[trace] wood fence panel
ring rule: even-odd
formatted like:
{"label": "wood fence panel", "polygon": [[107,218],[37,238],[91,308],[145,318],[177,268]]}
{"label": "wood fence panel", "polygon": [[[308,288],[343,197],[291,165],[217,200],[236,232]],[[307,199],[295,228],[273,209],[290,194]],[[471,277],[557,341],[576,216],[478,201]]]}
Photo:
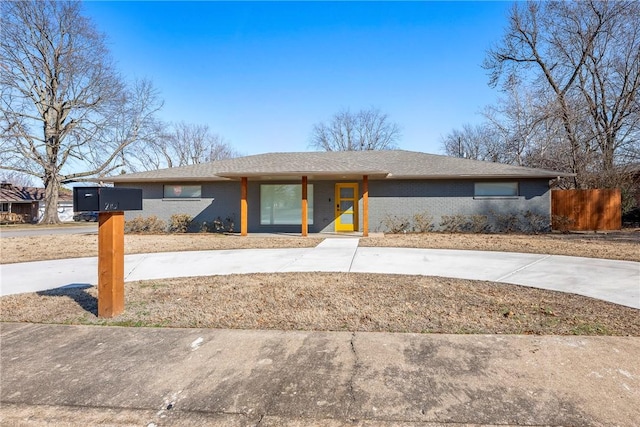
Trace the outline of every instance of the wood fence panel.
{"label": "wood fence panel", "polygon": [[621,230],[621,194],[620,189],[591,189],[587,190],[552,190],[552,226],[554,230],[571,231]]}

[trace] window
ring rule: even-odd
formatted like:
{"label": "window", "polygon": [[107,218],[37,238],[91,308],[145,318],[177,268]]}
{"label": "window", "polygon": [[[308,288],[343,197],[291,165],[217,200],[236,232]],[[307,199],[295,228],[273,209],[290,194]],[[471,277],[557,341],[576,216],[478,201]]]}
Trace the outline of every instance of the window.
{"label": "window", "polygon": [[[260,225],[302,225],[302,184],[281,184],[277,185],[265,184],[260,186]],[[308,224],[313,225],[313,185],[307,185],[308,213]]]}
{"label": "window", "polygon": [[9,210],[9,204],[7,203],[0,203],[0,212],[8,212]]}
{"label": "window", "polygon": [[474,197],[518,197],[518,182],[476,182],[474,190]]}
{"label": "window", "polygon": [[163,196],[165,198],[201,198],[201,185],[164,185]]}

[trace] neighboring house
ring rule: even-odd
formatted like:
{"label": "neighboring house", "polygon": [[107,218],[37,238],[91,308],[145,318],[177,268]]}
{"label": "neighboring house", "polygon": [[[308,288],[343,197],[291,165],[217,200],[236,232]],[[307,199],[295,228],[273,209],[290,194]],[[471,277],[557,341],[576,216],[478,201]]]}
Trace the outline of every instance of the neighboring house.
{"label": "neighboring house", "polygon": [[550,180],[569,175],[559,172],[399,150],[380,151],[269,153],[188,166],[115,176],[102,180],[112,182],[117,186],[143,189],[143,211],[126,213],[128,218],[154,215],[166,221],[174,214],[189,214],[197,224],[232,218],[236,229],[242,233],[279,232],[313,233],[332,232],[351,232],[388,231],[390,218],[397,220],[422,215],[432,217],[436,229],[442,226],[443,217],[457,215],[523,215],[528,211],[550,221]]}
{"label": "neighboring house", "polygon": [[[17,221],[28,223],[33,223],[37,222],[44,212],[44,198],[45,192],[43,188],[16,186],[2,181],[0,184],[0,220],[4,221],[13,222]],[[58,214],[61,221],[71,221],[73,214],[73,205],[72,194],[67,190],[63,190],[59,192],[58,210]]]}

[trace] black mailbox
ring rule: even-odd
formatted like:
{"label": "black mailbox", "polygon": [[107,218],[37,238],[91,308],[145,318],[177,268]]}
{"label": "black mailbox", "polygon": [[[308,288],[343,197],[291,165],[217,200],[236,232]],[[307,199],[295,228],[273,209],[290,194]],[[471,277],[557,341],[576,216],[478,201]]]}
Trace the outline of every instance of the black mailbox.
{"label": "black mailbox", "polygon": [[142,210],[142,189],[115,187],[74,187],[73,197],[74,211],[79,212],[91,211],[102,212],[126,211],[135,210]]}

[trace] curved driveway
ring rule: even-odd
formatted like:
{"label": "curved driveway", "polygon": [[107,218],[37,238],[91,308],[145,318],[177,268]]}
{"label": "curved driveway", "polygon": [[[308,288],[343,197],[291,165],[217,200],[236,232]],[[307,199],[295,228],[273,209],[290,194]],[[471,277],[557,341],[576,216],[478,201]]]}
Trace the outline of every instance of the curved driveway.
{"label": "curved driveway", "polygon": [[[315,248],[222,250],[125,255],[125,280],[130,281],[179,277],[268,272],[361,272],[439,276],[509,283],[578,294],[640,309],[640,263],[636,262],[549,255],[474,251],[396,248],[358,248],[358,239],[326,239]],[[0,295],[5,295],[46,290],[71,285],[97,284],[97,257],[0,265]]]}

